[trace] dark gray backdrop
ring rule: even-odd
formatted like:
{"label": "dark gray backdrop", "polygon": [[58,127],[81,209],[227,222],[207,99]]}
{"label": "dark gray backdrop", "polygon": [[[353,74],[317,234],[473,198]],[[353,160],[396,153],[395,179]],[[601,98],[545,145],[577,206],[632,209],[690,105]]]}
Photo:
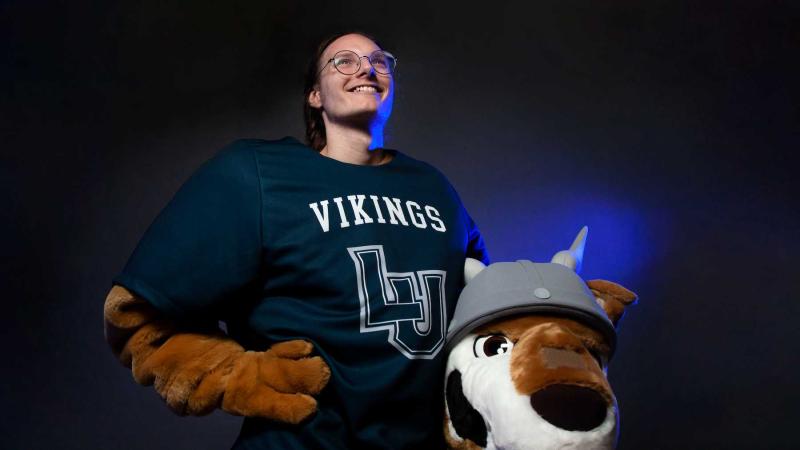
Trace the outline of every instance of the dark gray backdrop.
{"label": "dark gray backdrop", "polygon": [[195,168],[226,143],[238,137],[303,137],[300,104],[303,70],[308,55],[322,35],[355,27],[374,33],[399,59],[396,102],[386,144],[434,164],[448,175],[482,229],[494,260],[546,259],[569,243],[582,224],[591,226],[583,276],[611,278],[635,290],[642,300],[623,320],[618,352],[609,372],[622,411],[621,449],[797,447],[798,359],[798,218],[795,154],[799,145],[797,93],[798,2],[575,2],[414,3],[246,1],[224,2],[138,1],[4,1],[0,6],[2,137],[2,280],[4,308],[0,448],[127,449],[226,449],[237,435],[240,419],[219,412],[203,418],[174,417],[151,388],[139,387],[115,360],[102,339],[102,303],[111,281],[152,219]]}

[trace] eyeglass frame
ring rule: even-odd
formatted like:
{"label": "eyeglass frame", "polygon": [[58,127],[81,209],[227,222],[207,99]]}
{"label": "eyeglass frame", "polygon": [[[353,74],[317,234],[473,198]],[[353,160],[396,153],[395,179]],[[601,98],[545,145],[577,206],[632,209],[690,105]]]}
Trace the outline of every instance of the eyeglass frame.
{"label": "eyeglass frame", "polygon": [[[358,58],[358,66],[355,72],[351,74],[345,74],[335,65],[333,66],[337,71],[343,75],[355,75],[361,68],[361,62],[363,58],[367,58],[371,67],[378,73],[382,75],[391,75],[394,73],[397,63],[397,58],[389,52],[382,50],[376,50],[368,55],[362,56],[358,55],[355,51],[344,49],[336,52],[323,66],[320,70],[317,75],[318,76],[324,71],[328,64],[329,64],[335,60],[337,55],[343,52],[349,52],[355,54]],[[389,73],[384,73],[377,70],[372,63],[372,56],[373,54],[380,52],[391,57],[395,62]]]}

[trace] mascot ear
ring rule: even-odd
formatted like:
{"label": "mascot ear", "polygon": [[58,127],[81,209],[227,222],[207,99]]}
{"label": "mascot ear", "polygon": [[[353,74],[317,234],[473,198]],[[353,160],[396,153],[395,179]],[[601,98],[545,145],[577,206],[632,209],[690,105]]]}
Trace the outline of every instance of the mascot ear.
{"label": "mascot ear", "polygon": [[468,284],[477,274],[487,267],[487,266],[480,261],[476,259],[470,258],[466,258],[464,268],[464,285]]}
{"label": "mascot ear", "polygon": [[637,295],[631,291],[616,283],[604,280],[590,280],[586,283],[595,296],[597,302],[603,309],[616,328],[619,321],[622,317],[627,306],[635,304],[638,299]]}

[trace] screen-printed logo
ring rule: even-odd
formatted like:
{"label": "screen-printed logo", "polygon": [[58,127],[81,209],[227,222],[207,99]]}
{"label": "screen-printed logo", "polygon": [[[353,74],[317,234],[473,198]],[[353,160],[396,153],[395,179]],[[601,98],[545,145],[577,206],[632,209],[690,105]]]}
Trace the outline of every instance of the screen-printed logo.
{"label": "screen-printed logo", "polygon": [[422,270],[414,272],[388,272],[382,244],[348,248],[349,253],[355,265],[360,305],[360,331],[364,333],[388,330],[388,342],[409,359],[433,359],[443,347],[447,321],[445,304],[445,286],[446,272],[441,270]]}

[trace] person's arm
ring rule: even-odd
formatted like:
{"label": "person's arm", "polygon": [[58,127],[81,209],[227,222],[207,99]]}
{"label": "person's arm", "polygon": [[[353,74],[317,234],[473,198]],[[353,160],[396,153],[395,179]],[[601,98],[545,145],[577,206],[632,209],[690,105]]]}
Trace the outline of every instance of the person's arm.
{"label": "person's arm", "polygon": [[304,340],[279,343],[264,351],[248,351],[221,331],[214,319],[249,298],[263,280],[262,209],[261,190],[253,143],[238,141],[216,155],[200,167],[180,189],[147,230],[121,273],[116,278],[105,302],[105,323],[106,337],[114,353],[124,365],[131,368],[136,381],[145,385],[153,385],[172,410],[180,414],[205,414],[218,407],[237,415],[264,417],[295,424],[314,412],[317,402],[308,395],[318,393],[327,382],[330,372],[320,357],[309,357],[313,346]]}
{"label": "person's arm", "polygon": [[316,401],[311,395],[319,393],[329,380],[330,370],[319,356],[309,357],[313,347],[309,342],[298,340],[279,343],[264,352],[248,351],[213,325],[186,327],[166,318],[148,303],[121,286],[114,286],[106,298],[104,310],[106,340],[122,364],[132,369],[134,380],[143,385],[153,385],[174,412],[181,415],[206,415],[218,407],[232,414],[253,417],[261,417],[296,424],[316,411]]}

